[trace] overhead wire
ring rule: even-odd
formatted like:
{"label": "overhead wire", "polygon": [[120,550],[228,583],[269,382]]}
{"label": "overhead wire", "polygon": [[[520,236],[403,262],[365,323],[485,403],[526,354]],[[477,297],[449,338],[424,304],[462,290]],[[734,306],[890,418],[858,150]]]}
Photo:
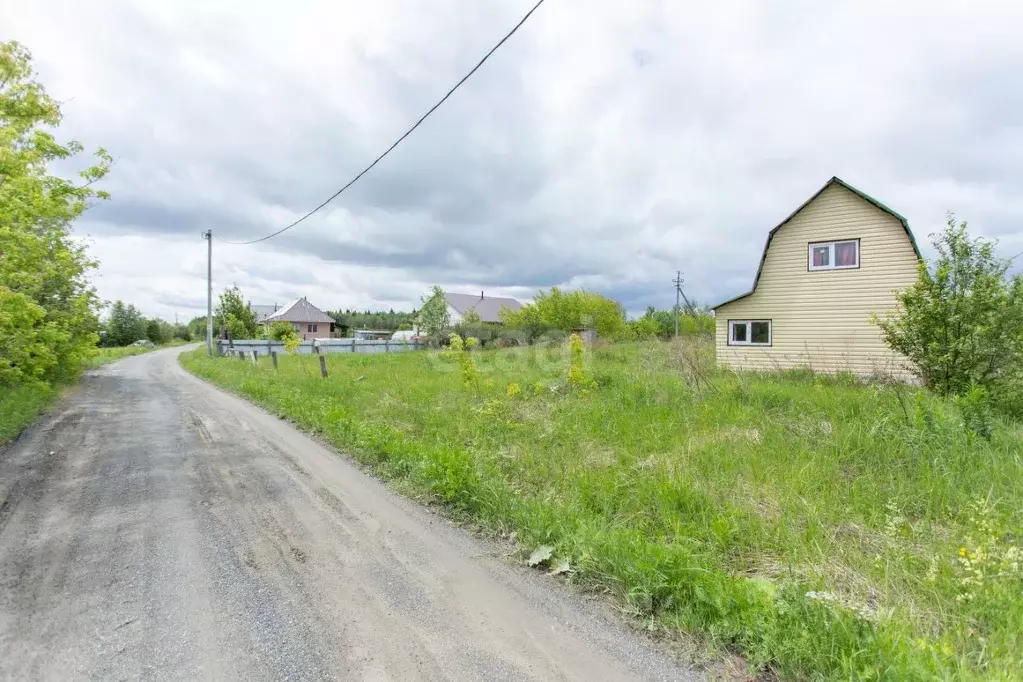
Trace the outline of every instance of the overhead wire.
{"label": "overhead wire", "polygon": [[476,63],[471,70],[467,73],[438,101],[391,145],[364,168],[347,183],[320,204],[293,222],[278,230],[262,237],[246,241],[238,241],[220,240],[227,244],[242,245],[253,244],[271,239],[297,226],[328,205],[372,169],[411,134],[488,60],[530,17],[546,0],[538,0],[534,6],[515,24],[509,32]]}

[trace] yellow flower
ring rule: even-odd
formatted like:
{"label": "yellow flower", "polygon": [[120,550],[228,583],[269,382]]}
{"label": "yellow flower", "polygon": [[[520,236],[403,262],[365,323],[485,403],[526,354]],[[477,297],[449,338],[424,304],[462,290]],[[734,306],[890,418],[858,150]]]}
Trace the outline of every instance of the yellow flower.
{"label": "yellow flower", "polygon": [[959,550],[959,556],[964,557],[966,557],[967,553],[967,549],[965,547],[961,547]]}

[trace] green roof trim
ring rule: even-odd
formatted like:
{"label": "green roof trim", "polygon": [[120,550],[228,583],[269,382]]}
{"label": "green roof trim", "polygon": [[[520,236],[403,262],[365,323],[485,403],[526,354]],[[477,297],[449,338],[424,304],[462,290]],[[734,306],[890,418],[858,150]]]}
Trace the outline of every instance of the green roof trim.
{"label": "green roof trim", "polygon": [[751,290],[713,306],[712,311],[749,296],[754,293],[760,278],[771,242],[776,232],[822,194],[826,190],[836,184],[846,189],[886,213],[897,219],[902,225],[909,239],[917,258],[923,260],[922,255],[906,218],[874,198],[840,179],[835,175],[819,190],[815,193],[780,223],[769,232],[762,254],[753,285]]}

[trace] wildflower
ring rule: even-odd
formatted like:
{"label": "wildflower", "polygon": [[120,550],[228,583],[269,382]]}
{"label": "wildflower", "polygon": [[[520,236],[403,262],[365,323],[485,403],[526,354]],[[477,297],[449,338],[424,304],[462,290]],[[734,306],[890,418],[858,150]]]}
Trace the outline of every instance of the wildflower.
{"label": "wildflower", "polygon": [[507,396],[511,398],[518,397],[521,393],[521,389],[518,383],[509,383],[507,387]]}

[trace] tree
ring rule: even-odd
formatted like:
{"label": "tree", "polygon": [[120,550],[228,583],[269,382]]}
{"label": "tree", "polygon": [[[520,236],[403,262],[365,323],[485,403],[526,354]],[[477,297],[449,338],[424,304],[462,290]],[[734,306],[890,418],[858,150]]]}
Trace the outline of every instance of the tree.
{"label": "tree", "polygon": [[61,122],[60,106],[33,77],[30,53],[16,41],[0,43],[0,384],[12,385],[28,381],[52,382],[77,378],[98,341],[98,299],[88,281],[87,272],[95,266],[82,245],[70,239],[71,225],[88,207],[90,200],[109,196],[91,187],[109,171],[111,158],[102,148],[96,152],[97,162],[78,173],[78,182],[49,174],[50,167],[82,153],[84,147],[75,140],[61,145],[50,131]]}
{"label": "tree", "polygon": [[138,309],[133,304],[126,304],[120,300],[116,300],[111,306],[110,313],[104,325],[102,343],[106,346],[125,346],[147,337],[148,328],[147,323]]}
{"label": "tree", "polygon": [[255,313],[246,304],[238,287],[234,286],[221,292],[214,314],[214,329],[226,328],[233,339],[249,339],[257,337],[257,325]]}
{"label": "tree", "polygon": [[286,341],[292,337],[298,337],[297,333],[294,327],[291,323],[280,321],[276,321],[271,324],[266,335],[268,339],[280,341]]}
{"label": "tree", "polygon": [[441,288],[435,285],[432,289],[430,295],[422,297],[422,306],[419,313],[418,322],[421,333],[425,334],[431,343],[439,343],[443,331],[450,326],[450,316],[448,310],[447,301]]}
{"label": "tree", "polygon": [[601,337],[612,338],[629,333],[625,311],[621,304],[598,293],[585,290],[563,291],[555,286],[547,292],[541,290],[530,304],[525,305],[517,311],[505,309],[499,314],[507,327],[521,329],[533,340],[552,330],[567,332],[577,328],[595,328]]}
{"label": "tree", "polygon": [[1023,279],[1007,276],[1009,262],[994,257],[994,243],[980,238],[970,239],[965,221],[957,224],[955,215],[949,213],[946,230],[931,237],[938,256],[931,267],[921,262],[917,282],[899,294],[900,314],[889,318],[876,320],[888,345],[909,359],[927,386],[939,393],[964,395],[974,386],[989,387],[1017,372],[1023,359]]}

